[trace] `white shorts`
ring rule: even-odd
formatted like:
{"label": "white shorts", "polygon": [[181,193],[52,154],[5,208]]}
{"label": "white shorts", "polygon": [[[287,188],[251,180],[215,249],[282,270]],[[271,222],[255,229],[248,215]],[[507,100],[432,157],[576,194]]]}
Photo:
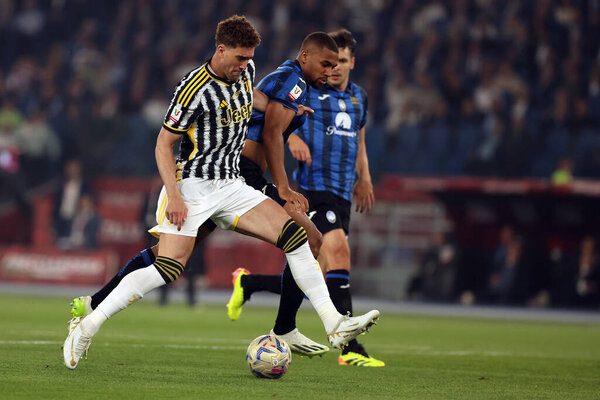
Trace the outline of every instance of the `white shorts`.
{"label": "white shorts", "polygon": [[168,201],[165,187],[162,188],[158,201],[156,214],[157,224],[150,232],[166,233],[196,237],[198,229],[209,217],[219,228],[234,230],[240,217],[263,201],[269,198],[259,191],[247,185],[242,179],[230,180],[209,180],[197,178],[188,178],[178,182],[178,186],[183,199],[188,209],[186,221],[184,222],[180,231],[165,216]]}

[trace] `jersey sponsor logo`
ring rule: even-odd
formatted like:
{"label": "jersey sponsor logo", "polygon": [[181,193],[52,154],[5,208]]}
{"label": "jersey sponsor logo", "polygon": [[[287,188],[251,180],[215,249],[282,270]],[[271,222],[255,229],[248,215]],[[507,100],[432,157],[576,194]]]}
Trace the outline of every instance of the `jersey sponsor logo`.
{"label": "jersey sponsor logo", "polygon": [[293,89],[288,93],[288,97],[290,97],[293,101],[297,100],[300,96],[302,92],[302,89],[297,85],[295,85]]}
{"label": "jersey sponsor logo", "polygon": [[340,112],[336,114],[335,121],[335,126],[330,125],[326,129],[326,135],[332,135],[334,134],[343,136],[354,137],[357,135],[357,132],[351,130],[352,126],[352,121],[350,116],[345,112]]}
{"label": "jersey sponsor logo", "polygon": [[174,123],[178,123],[181,116],[182,110],[181,111],[182,106],[180,104],[176,104],[173,109],[168,119]]}
{"label": "jersey sponsor logo", "polygon": [[319,96],[318,97],[319,100],[324,100],[329,97],[331,96],[328,94],[324,94]]}
{"label": "jersey sponsor logo", "polygon": [[329,222],[333,224],[334,223],[336,222],[336,214],[332,211],[330,210],[326,212],[326,217]]}
{"label": "jersey sponsor logo", "polygon": [[220,119],[220,124],[222,127],[226,127],[230,125],[239,123],[244,120],[250,120],[251,115],[252,111],[252,101],[235,110],[230,107],[225,110],[226,116]]}

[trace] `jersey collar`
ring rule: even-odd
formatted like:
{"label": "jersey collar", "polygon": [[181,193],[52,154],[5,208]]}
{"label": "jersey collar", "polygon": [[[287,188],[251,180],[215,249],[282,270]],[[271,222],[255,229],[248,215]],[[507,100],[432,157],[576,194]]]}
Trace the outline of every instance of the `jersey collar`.
{"label": "jersey collar", "polygon": [[211,78],[228,86],[229,86],[235,83],[235,81],[231,81],[226,79],[219,76],[214,72],[210,66],[210,65],[212,58],[206,62],[206,70]]}

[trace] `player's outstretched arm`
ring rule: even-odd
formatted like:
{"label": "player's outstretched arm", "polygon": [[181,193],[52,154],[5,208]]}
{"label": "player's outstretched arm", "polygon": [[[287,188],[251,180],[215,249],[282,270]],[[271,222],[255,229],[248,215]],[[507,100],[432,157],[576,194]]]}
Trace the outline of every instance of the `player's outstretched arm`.
{"label": "player's outstretched arm", "polygon": [[288,137],[288,145],[291,153],[294,158],[299,161],[304,162],[308,165],[311,165],[312,161],[310,150],[308,146],[300,137],[293,133]]}
{"label": "player's outstretched arm", "polygon": [[361,213],[370,211],[375,201],[372,182],[369,170],[368,156],[367,156],[365,140],[365,128],[363,127],[359,132],[359,145],[356,168],[358,176],[358,179],[353,188],[353,195],[356,202],[356,211]]}
{"label": "player's outstretched arm", "polygon": [[177,134],[172,133],[163,127],[159,133],[156,144],[155,153],[158,169],[167,193],[168,202],[166,210],[166,218],[180,230],[182,225],[187,217],[187,208],[178,189],[176,179],[176,167],[173,152],[173,146],[179,140],[181,136]]}
{"label": "player's outstretched arm", "polygon": [[272,100],[267,106],[265,117],[265,123],[263,131],[263,143],[264,143],[267,162],[275,185],[281,198],[302,212],[308,212],[308,202],[305,197],[295,191],[291,190],[284,165],[284,150],[283,133],[292,120],[295,115],[294,111],[285,107],[281,104]]}

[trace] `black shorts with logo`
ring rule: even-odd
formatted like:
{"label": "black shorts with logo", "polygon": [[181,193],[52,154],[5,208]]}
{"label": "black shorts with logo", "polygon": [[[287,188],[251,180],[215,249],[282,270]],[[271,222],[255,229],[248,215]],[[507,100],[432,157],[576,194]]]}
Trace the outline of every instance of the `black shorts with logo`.
{"label": "black shorts with logo", "polygon": [[323,234],[335,229],[343,229],[346,235],[348,235],[351,210],[351,202],[331,192],[325,191],[303,191],[309,203],[309,216],[319,231]]}

